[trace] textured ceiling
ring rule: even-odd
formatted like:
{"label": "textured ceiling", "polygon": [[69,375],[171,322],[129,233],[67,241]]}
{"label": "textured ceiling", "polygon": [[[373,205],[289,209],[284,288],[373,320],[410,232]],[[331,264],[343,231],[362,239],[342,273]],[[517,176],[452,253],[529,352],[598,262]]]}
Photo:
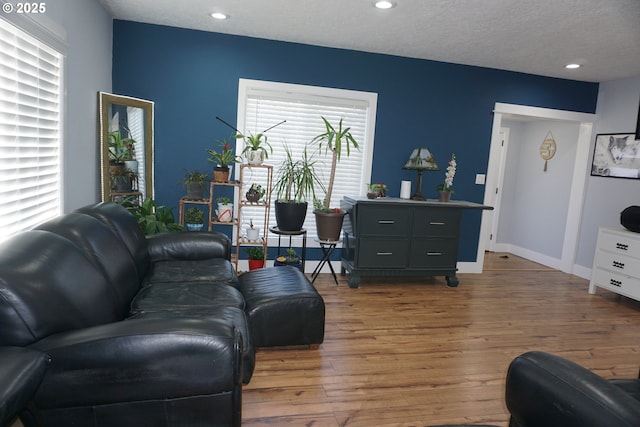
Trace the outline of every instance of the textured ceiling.
{"label": "textured ceiling", "polygon": [[[133,21],[254,37],[471,65],[584,81],[601,82],[640,75],[640,0],[394,0],[397,6],[388,10],[379,10],[373,7],[373,0],[99,0],[114,18]],[[213,20],[208,14],[217,11],[227,13],[231,18],[223,21]],[[579,70],[566,70],[563,66],[573,61],[583,65]]]}

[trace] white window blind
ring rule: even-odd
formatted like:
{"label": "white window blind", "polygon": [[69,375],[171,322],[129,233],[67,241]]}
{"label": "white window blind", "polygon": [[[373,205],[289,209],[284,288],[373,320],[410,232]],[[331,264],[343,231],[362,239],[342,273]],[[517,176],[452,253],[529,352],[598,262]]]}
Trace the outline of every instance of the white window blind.
{"label": "white window blind", "polygon": [[48,219],[59,215],[61,210],[60,147],[61,121],[61,80],[62,54],[0,18],[0,240],[18,232],[29,229]]}
{"label": "white window blind", "polygon": [[[352,150],[348,157],[343,147],[342,156],[337,168],[331,203],[331,207],[339,207],[341,199],[346,195],[363,195],[366,189],[366,184],[370,182],[377,95],[373,93],[240,79],[238,129],[244,133],[254,133],[262,132],[284,120],[286,122],[266,132],[269,142],[273,147],[273,152],[265,163],[274,165],[274,183],[277,178],[277,171],[285,156],[284,143],[289,147],[295,160],[300,158],[305,148],[314,137],[324,132],[325,128],[321,117],[325,117],[332,125],[337,126],[342,118],[344,126],[349,126],[352,134],[359,145],[359,149]],[[328,184],[331,164],[331,152],[315,152],[317,173],[325,186]],[[304,226],[310,237],[315,237],[315,219],[313,213],[313,200],[306,200],[309,204],[307,217]],[[249,218],[261,219],[261,210],[252,211],[243,207],[244,219],[248,223]],[[243,195],[251,184],[250,178],[245,177],[245,187],[241,190]],[[320,188],[316,188],[316,198],[324,199],[324,193]],[[270,226],[275,226],[275,215],[271,215]],[[243,149],[241,141],[237,146],[238,154]],[[310,152],[317,151],[317,146],[309,146]],[[276,197],[275,192],[272,197],[272,204]]]}

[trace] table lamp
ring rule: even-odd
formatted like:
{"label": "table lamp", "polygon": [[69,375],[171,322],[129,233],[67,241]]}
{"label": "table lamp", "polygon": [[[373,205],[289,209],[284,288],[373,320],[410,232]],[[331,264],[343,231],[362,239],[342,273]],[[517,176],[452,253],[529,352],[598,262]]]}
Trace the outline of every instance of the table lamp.
{"label": "table lamp", "polygon": [[415,193],[411,196],[411,200],[427,200],[421,193],[422,177],[422,172],[426,170],[434,171],[438,171],[439,169],[438,165],[437,165],[433,156],[427,148],[415,148],[412,152],[408,160],[403,167],[403,169],[414,170],[418,170],[418,176],[417,185]]}

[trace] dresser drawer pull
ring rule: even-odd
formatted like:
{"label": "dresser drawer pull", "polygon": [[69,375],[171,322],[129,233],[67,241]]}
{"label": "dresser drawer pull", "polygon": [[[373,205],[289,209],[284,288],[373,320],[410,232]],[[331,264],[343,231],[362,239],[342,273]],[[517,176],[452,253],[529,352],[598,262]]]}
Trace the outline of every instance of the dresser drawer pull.
{"label": "dresser drawer pull", "polygon": [[429,222],[429,225],[438,225],[438,226],[442,225],[446,225],[446,223],[444,222],[438,222],[433,221]]}
{"label": "dresser drawer pull", "polygon": [[393,220],[379,220],[378,223],[381,224],[393,224],[396,222]]}
{"label": "dresser drawer pull", "polygon": [[630,245],[626,244],[617,242],[616,245],[616,249],[623,250],[625,251],[628,250],[628,246]]}
{"label": "dresser drawer pull", "polygon": [[612,279],[609,280],[610,284],[617,287],[621,287],[622,286],[622,282],[618,280]]}
{"label": "dresser drawer pull", "polygon": [[381,256],[389,256],[394,254],[391,252],[377,252],[376,255]]}
{"label": "dresser drawer pull", "polygon": [[441,252],[427,252],[427,256],[441,256],[444,254]]}
{"label": "dresser drawer pull", "polygon": [[617,261],[613,261],[612,264],[613,267],[620,269],[624,269],[625,264],[622,262]]}

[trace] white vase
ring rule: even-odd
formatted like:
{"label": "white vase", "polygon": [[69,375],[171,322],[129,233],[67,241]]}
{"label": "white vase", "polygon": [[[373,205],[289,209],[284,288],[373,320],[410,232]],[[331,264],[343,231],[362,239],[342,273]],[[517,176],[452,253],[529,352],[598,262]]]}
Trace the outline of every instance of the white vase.
{"label": "white vase", "polygon": [[218,209],[215,211],[218,218],[218,222],[231,222],[233,218],[233,204],[218,204]]}
{"label": "white vase", "polygon": [[138,161],[136,160],[126,160],[125,162],[124,160],[125,168],[133,172],[138,173]]}
{"label": "white vase", "polygon": [[250,241],[259,241],[260,231],[261,230],[257,227],[252,228],[247,226],[246,231],[247,239]]}
{"label": "white vase", "polygon": [[248,164],[253,165],[261,165],[264,161],[264,152],[262,151],[255,150],[251,150],[247,152],[247,158]]}

